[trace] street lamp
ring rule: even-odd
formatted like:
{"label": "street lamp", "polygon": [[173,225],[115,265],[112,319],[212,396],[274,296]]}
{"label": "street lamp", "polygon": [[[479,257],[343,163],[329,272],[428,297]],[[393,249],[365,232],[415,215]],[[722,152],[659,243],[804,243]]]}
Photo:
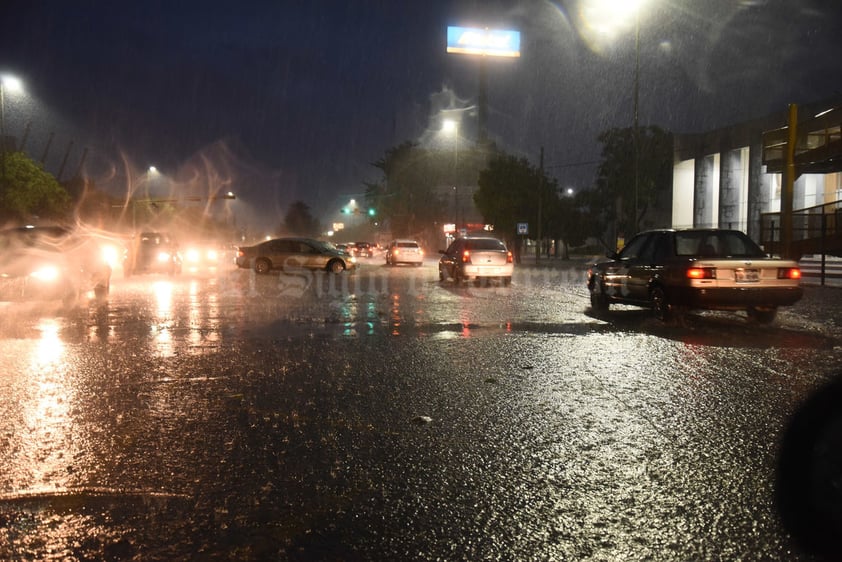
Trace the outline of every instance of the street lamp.
{"label": "street lamp", "polygon": [[23,92],[22,82],[17,77],[6,74],[0,76],[0,155],[2,155],[2,172],[4,179],[6,174],[6,160],[7,144],[5,132],[5,94],[7,90],[10,92]]}
{"label": "street lamp", "polygon": [[458,210],[459,208],[458,201],[458,141],[459,137],[458,122],[452,119],[445,119],[443,123],[443,130],[446,134],[454,136],[454,184],[453,188],[454,192],[454,229],[458,234]]}

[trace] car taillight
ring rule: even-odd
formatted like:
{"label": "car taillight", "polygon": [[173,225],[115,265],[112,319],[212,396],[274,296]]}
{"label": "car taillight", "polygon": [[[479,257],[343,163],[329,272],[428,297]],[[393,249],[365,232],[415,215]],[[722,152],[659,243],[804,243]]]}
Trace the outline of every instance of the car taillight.
{"label": "car taillight", "polygon": [[796,280],[801,279],[802,275],[800,268],[778,268],[778,279],[789,279]]}
{"label": "car taillight", "polygon": [[511,251],[507,251],[507,254],[506,263],[513,263],[513,258],[512,253]]}
{"label": "car taillight", "polygon": [[240,257],[244,257],[245,253],[243,250],[238,248],[237,252],[237,256]]}
{"label": "car taillight", "polygon": [[462,256],[462,262],[465,263],[471,263],[470,252],[469,250],[464,250]]}
{"label": "car taillight", "polygon": [[688,268],[686,272],[686,277],[690,279],[716,279],[716,269],[707,267],[695,267],[691,268]]}
{"label": "car taillight", "polygon": [[398,255],[400,252],[401,251],[397,248],[396,247],[393,251],[393,255]]}

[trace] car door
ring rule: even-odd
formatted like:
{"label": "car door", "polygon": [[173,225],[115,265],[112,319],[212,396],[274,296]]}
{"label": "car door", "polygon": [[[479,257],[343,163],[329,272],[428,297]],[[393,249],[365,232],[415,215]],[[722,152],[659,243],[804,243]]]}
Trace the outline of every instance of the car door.
{"label": "car door", "polygon": [[630,260],[628,266],[628,283],[629,298],[639,301],[645,301],[649,300],[650,281],[659,274],[663,267],[663,261],[667,252],[668,238],[665,233],[656,232],[648,235],[636,257]]}
{"label": "car door", "polygon": [[643,293],[640,286],[641,262],[643,252],[650,239],[650,233],[642,233],[632,238],[617,256],[615,260],[606,266],[604,280],[605,293],[611,297],[630,301],[641,300]]}
{"label": "car door", "polygon": [[452,278],[456,278],[456,269],[458,260],[461,256],[462,248],[465,242],[461,239],[453,242],[444,253],[440,261],[447,275]]}

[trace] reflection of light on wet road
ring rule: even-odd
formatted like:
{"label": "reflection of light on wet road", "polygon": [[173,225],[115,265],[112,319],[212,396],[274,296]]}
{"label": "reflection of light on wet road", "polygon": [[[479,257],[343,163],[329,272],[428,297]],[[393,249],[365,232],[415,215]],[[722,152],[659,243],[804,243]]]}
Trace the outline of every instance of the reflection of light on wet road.
{"label": "reflection of light on wet road", "polygon": [[39,490],[53,490],[67,484],[68,468],[75,453],[67,448],[72,445],[73,420],[70,415],[71,406],[74,400],[74,389],[67,384],[66,371],[64,367],[65,347],[59,336],[60,324],[54,319],[43,319],[37,327],[41,334],[41,338],[32,349],[28,368],[21,374],[21,408],[24,430],[16,434],[19,440],[13,454],[14,460],[5,467],[15,472],[11,477],[13,487],[17,489]]}
{"label": "reflection of light on wet road", "polygon": [[153,284],[153,291],[157,308],[156,309],[159,323],[153,327],[153,332],[158,354],[165,357],[173,356],[175,354],[173,338],[168,323],[164,321],[170,320],[172,309],[172,294],[173,286],[171,282],[159,281]]}

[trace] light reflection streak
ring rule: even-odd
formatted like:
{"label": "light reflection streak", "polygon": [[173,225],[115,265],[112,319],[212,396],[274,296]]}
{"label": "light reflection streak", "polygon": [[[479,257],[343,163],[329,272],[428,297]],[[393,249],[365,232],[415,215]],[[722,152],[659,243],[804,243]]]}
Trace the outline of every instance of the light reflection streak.
{"label": "light reflection streak", "polygon": [[38,326],[41,337],[32,350],[28,368],[25,373],[25,382],[29,385],[21,393],[21,408],[23,415],[23,425],[19,433],[20,439],[14,461],[6,465],[15,472],[9,478],[14,488],[35,491],[50,491],[68,485],[68,474],[67,467],[74,455],[72,444],[73,421],[70,415],[71,406],[74,401],[74,389],[68,384],[65,369],[65,346],[60,337],[60,325],[56,319],[43,319]]}

